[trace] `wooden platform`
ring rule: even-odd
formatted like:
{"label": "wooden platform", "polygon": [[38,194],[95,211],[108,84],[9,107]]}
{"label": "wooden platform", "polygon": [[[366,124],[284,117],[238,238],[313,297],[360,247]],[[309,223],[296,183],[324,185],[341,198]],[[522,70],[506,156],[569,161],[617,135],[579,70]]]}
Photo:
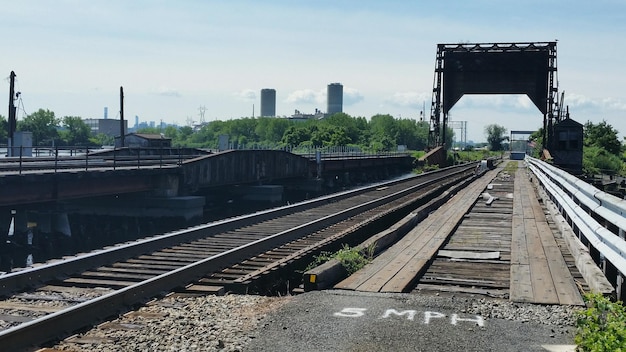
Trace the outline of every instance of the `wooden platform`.
{"label": "wooden platform", "polygon": [[546,219],[542,208],[536,197],[535,191],[523,169],[518,169],[515,182],[511,248],[511,269],[510,300],[518,302],[527,302],[549,304],[584,305],[583,300],[558,246]]}
{"label": "wooden platform", "polygon": [[427,265],[456,227],[459,222],[468,211],[497,173],[497,170],[492,170],[456,194],[453,198],[424,220],[393,246],[374,259],[372,263],[335,286],[334,288],[372,292],[405,292],[411,288],[420,274],[424,272]]}
{"label": "wooden platform", "polygon": [[[401,240],[363,269],[336,285],[335,288],[370,292],[406,292],[414,288],[428,290],[442,290],[490,295],[496,297],[509,298],[513,301],[549,304],[583,305],[582,298],[556,241],[524,168],[519,168],[510,178],[501,166],[487,174],[454,197],[412,230]],[[485,191],[499,198],[491,203],[481,196]],[[494,188],[486,189],[491,182]]]}

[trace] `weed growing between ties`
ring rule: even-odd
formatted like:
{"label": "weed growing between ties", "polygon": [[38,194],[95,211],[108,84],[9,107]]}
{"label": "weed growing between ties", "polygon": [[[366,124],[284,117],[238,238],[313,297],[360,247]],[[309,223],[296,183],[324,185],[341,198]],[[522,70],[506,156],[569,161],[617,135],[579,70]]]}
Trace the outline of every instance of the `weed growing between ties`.
{"label": "weed growing between ties", "polygon": [[612,302],[598,293],[590,293],[583,296],[589,308],[578,312],[576,324],[577,330],[575,338],[575,342],[578,346],[578,350],[583,351],[609,351],[613,352],[618,351],[626,351],[626,309],[622,302]]}
{"label": "weed growing between ties", "polygon": [[510,174],[514,174],[518,167],[518,162],[514,161],[509,161],[511,162],[508,162],[504,170]]}
{"label": "weed growing between ties", "polygon": [[375,246],[375,242],[364,249],[360,249],[356,247],[351,248],[345,243],[340,250],[334,253],[328,252],[321,252],[320,256],[315,256],[315,260],[306,267],[305,271],[307,271],[314,268],[332,259],[338,260],[350,275],[361,269],[373,259],[373,257]]}

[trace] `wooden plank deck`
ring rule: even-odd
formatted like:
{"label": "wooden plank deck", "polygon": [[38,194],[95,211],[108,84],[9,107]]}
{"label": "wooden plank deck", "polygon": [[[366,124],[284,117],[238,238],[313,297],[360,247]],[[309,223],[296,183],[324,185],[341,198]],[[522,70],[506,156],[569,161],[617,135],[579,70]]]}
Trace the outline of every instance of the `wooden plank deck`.
{"label": "wooden plank deck", "polygon": [[[500,168],[492,171],[458,194],[423,221],[402,239],[363,269],[336,285],[335,288],[370,292],[406,292],[414,287],[416,291],[421,290],[478,293],[504,298],[508,297],[511,301],[545,304],[584,305],[571,271],[562,256],[566,254],[559,246],[524,168],[518,168],[513,178]],[[489,205],[481,195],[485,191],[498,198]],[[494,186],[484,190],[491,181]]]}
{"label": "wooden plank deck", "polygon": [[547,304],[580,305],[584,304],[578,289],[563,257],[545,217],[543,210],[536,197],[535,192],[523,169],[519,169],[516,173],[515,182],[511,251],[510,292],[510,300],[517,302],[527,302]]}
{"label": "wooden plank deck", "polygon": [[476,201],[486,187],[497,174],[498,169],[491,171],[461,191],[412,230],[396,244],[373,260],[369,265],[336,285],[335,288],[372,292],[405,292],[416,280],[464,216]]}

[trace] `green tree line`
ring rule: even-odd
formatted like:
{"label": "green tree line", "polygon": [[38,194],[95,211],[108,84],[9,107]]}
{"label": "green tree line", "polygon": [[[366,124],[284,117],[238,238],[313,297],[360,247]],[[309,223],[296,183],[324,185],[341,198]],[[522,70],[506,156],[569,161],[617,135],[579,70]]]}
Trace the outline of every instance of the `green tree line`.
{"label": "green tree line", "polygon": [[[255,145],[265,147],[307,147],[352,146],[369,151],[394,151],[400,144],[411,150],[424,150],[428,144],[429,122],[409,119],[397,119],[390,115],[380,114],[372,116],[369,120],[363,117],[353,117],[344,113],[338,113],[324,119],[316,120],[297,121],[281,118],[243,118],[224,121],[213,121],[196,130],[188,126],[178,127],[169,125],[163,129],[157,128],[148,128],[136,131],[142,133],[162,133],[167,137],[172,139],[172,146],[180,147],[216,148],[220,135],[228,135],[230,143],[238,147]],[[112,144],[112,138],[101,135],[97,136],[92,135],[90,129],[79,116],[56,117],[53,111],[40,109],[17,122],[17,131],[29,131],[33,133],[33,146],[64,145],[95,145]],[[0,143],[7,144],[7,122],[5,117],[0,116]],[[452,145],[453,133],[452,129],[447,129],[447,146]]]}
{"label": "green tree line", "polygon": [[[338,113],[324,119],[300,121],[281,118],[242,118],[224,121],[213,121],[196,130],[188,126],[178,127],[169,125],[162,130],[158,128],[148,128],[136,132],[162,134],[171,139],[174,147],[216,148],[220,135],[228,135],[230,143],[237,147],[253,146],[266,147],[307,147],[352,146],[365,151],[392,151],[402,144],[409,150],[424,150],[428,145],[429,122],[410,119],[399,119],[387,114],[377,114],[368,119],[364,117],[353,117],[344,113]],[[93,135],[83,119],[77,116],[56,117],[53,111],[40,109],[17,121],[17,130],[33,132],[33,146],[97,146],[113,144],[113,138],[105,135]],[[626,175],[626,149],[618,137],[618,131],[605,121],[594,123],[588,121],[583,126],[583,171],[587,174],[605,173]],[[485,129],[485,134],[492,150],[502,150],[502,143],[508,139],[506,129],[499,125],[487,125]],[[0,114],[0,144],[7,144],[7,119]],[[538,146],[542,146],[541,129],[531,136]],[[448,127],[446,145],[451,147],[454,134],[453,130]]]}

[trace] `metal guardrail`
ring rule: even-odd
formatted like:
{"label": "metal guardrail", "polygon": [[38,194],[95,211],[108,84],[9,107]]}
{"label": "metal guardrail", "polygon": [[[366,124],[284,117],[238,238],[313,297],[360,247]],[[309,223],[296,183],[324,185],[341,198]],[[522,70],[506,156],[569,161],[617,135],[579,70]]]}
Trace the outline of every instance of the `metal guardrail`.
{"label": "metal guardrail", "polygon": [[[134,147],[120,150],[116,149],[108,149],[109,155],[104,155],[97,152],[106,152],[106,149],[95,148],[91,149],[84,147],[13,147],[11,155],[0,159],[0,172],[15,172],[21,175],[23,171],[46,170],[50,172],[54,172],[71,169],[79,169],[83,170],[109,168],[115,170],[119,168],[130,168],[179,166],[188,158],[200,156],[181,153],[171,154],[164,151],[176,148],[142,147]],[[406,157],[411,153],[394,151],[390,152],[363,152],[355,148],[345,147],[312,148],[288,148],[275,149],[269,148],[257,150],[281,150],[305,157],[311,160],[356,159],[371,158]],[[235,149],[239,150],[256,150],[254,149]]]}
{"label": "metal guardrail", "polygon": [[130,168],[137,169],[144,167],[155,167],[178,166],[188,158],[197,157],[197,155],[189,155],[181,153],[173,154],[166,153],[166,149],[160,148],[150,148],[144,147],[121,149],[111,149],[109,155],[96,153],[100,151],[104,152],[108,150],[67,147],[47,148],[43,154],[40,149],[21,147],[14,147],[13,156],[0,158],[0,172],[15,172],[19,174],[23,172],[35,170],[52,172],[56,172],[70,169],[83,170],[109,168],[114,170],[122,168],[126,169]]}
{"label": "metal guardrail", "polygon": [[626,274],[626,243],[624,234],[626,229],[626,201],[606,193],[579,179],[549,164],[534,158],[527,156],[525,160],[531,170],[557,205],[581,241],[599,253],[596,260],[609,280],[616,288],[617,297],[620,298],[624,290],[624,278]]}

